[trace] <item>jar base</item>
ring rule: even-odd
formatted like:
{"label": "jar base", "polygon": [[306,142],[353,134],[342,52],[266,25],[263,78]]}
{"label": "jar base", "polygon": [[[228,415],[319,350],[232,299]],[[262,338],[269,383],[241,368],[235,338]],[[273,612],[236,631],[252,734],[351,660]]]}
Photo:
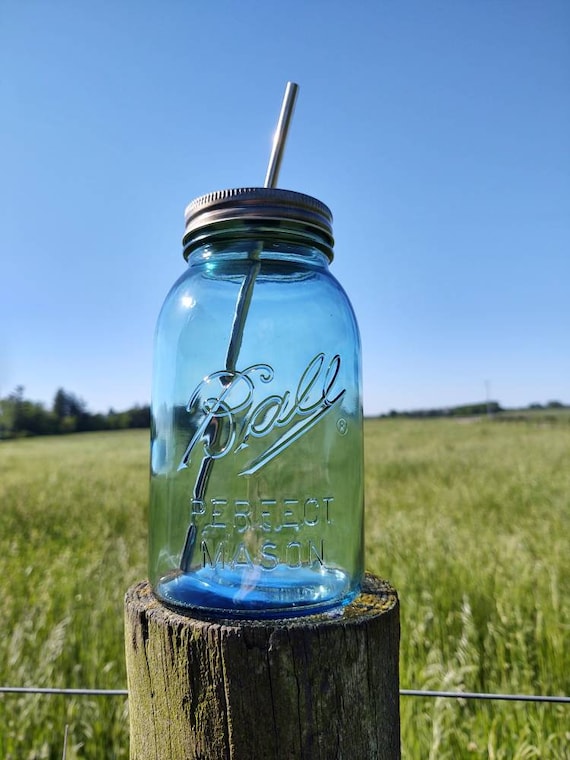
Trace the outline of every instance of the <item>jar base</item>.
{"label": "jar base", "polygon": [[359,591],[347,574],[339,570],[323,569],[316,571],[310,569],[283,567],[278,566],[269,573],[263,570],[234,571],[227,569],[202,568],[192,573],[178,573],[162,578],[154,587],[154,594],[167,605],[184,610],[233,617],[260,618],[278,618],[314,614],[350,603]]}

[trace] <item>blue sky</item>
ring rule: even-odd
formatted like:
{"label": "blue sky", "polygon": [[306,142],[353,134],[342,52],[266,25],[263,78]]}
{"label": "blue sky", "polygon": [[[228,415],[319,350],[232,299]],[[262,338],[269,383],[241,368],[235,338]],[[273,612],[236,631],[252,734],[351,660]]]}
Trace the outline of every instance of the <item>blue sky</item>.
{"label": "blue sky", "polygon": [[332,268],[353,302],[362,332],[365,412],[432,407],[484,400],[487,392],[507,407],[570,397],[570,2],[550,0],[434,0],[338,2],[334,0],[113,2],[81,3],[74,0],[0,0],[0,396],[22,383],[26,397],[50,403],[60,385],[82,397],[93,412],[149,401],[154,323],[166,292],[185,267],[181,254],[184,206],[194,197],[219,188],[263,184],[274,129],[286,80],[298,81],[301,89],[278,185],[315,195],[333,209],[337,253]]}

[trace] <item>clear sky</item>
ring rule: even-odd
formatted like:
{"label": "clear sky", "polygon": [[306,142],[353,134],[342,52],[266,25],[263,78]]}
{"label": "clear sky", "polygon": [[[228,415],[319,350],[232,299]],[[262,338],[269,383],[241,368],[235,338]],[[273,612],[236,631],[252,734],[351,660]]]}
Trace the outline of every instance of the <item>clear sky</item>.
{"label": "clear sky", "polygon": [[286,80],[298,81],[301,89],[278,185],[314,195],[329,205],[335,216],[336,256],[331,268],[352,299],[362,332],[365,412],[370,413],[484,401],[487,393],[507,407],[556,399],[570,404],[570,3],[566,0],[358,0],[286,0],[147,1],[0,0],[0,397],[22,383],[26,397],[50,403],[60,385],[84,399],[92,412],[124,408],[149,401],[154,323],[165,294],[186,265],[180,253],[184,206],[194,197],[216,189],[262,184]]}

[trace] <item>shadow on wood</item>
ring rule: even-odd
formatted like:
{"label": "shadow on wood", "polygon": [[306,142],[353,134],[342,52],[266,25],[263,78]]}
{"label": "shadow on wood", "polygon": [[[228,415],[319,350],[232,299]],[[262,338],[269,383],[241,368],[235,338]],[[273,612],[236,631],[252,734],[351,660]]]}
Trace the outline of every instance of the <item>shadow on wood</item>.
{"label": "shadow on wood", "polygon": [[194,619],[171,611],[155,599],[147,581],[131,588],[126,595],[126,652],[129,693],[131,760],[300,760],[397,760],[400,754],[398,657],[399,653],[399,605],[396,591],[386,582],[368,574],[361,593],[352,604],[323,614],[279,620]]}

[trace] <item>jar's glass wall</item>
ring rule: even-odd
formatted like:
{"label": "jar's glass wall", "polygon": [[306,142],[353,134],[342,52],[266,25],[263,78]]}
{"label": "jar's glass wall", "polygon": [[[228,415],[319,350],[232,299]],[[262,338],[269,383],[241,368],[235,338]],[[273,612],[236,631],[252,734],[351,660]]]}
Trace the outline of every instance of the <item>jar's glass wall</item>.
{"label": "jar's glass wall", "polygon": [[150,537],[150,575],[157,596],[174,605],[249,614],[270,614],[317,609],[350,599],[359,587],[363,570],[363,498],[360,346],[355,317],[345,293],[329,271],[326,257],[312,249],[301,255],[273,248],[261,252],[235,369],[227,366],[226,355],[241,286],[253,264],[238,248],[196,250],[188,269],[171,290],[160,315],[156,336],[152,410]]}

